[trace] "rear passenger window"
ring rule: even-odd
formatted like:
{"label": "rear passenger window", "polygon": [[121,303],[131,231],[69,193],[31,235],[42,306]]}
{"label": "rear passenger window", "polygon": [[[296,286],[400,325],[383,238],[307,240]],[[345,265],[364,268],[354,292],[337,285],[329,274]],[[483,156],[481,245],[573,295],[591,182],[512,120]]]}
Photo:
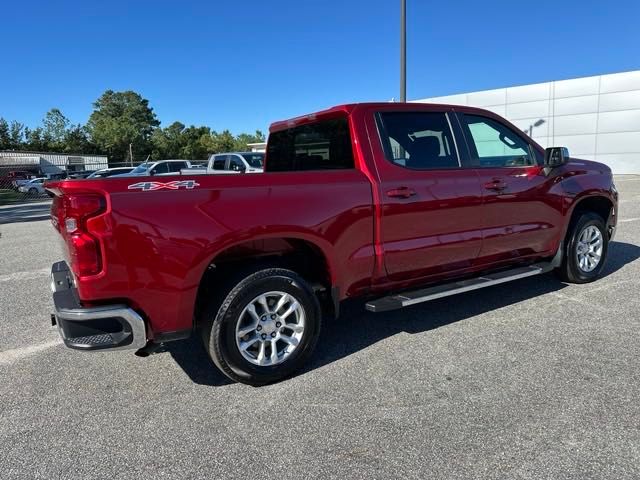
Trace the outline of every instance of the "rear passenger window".
{"label": "rear passenger window", "polygon": [[420,170],[455,168],[460,166],[452,134],[447,118],[444,113],[423,112],[383,112],[378,115],[379,128],[383,149],[388,160],[395,164],[406,168]]}
{"label": "rear passenger window", "polygon": [[353,169],[354,164],[349,127],[346,117],[338,119],[322,121],[285,130],[276,132],[270,134],[266,164],[266,172],[287,171]]}
{"label": "rear passenger window", "polygon": [[152,173],[156,175],[159,174],[164,174],[169,172],[167,163],[160,163],[153,169]]}
{"label": "rear passenger window", "polygon": [[463,118],[468,130],[471,142],[468,142],[471,150],[472,161],[474,165],[487,168],[529,166],[537,163],[530,151],[529,144],[515,132],[506,126],[492,119],[484,117],[464,114]]}
{"label": "rear passenger window", "polygon": [[214,157],[213,164],[213,170],[225,170],[225,168],[226,156],[220,156],[218,157]]}

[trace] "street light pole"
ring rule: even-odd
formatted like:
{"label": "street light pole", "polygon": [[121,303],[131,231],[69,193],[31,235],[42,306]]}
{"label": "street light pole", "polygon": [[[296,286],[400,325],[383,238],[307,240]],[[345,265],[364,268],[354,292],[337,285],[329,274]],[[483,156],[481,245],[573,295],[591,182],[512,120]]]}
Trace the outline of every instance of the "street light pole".
{"label": "street light pole", "polygon": [[406,0],[401,0],[401,21],[400,30],[401,34],[400,43],[400,99],[401,102],[406,102]]}

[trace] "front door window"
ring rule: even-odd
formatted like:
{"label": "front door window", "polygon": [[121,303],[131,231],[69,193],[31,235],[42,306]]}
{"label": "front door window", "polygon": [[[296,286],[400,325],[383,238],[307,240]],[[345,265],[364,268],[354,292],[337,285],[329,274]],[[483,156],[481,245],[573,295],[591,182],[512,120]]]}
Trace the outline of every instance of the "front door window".
{"label": "front door window", "polygon": [[529,145],[523,138],[506,126],[490,118],[464,114],[463,118],[467,126],[470,138],[469,147],[471,151],[471,159],[473,165],[485,168],[517,167],[537,165],[535,159],[532,155]]}

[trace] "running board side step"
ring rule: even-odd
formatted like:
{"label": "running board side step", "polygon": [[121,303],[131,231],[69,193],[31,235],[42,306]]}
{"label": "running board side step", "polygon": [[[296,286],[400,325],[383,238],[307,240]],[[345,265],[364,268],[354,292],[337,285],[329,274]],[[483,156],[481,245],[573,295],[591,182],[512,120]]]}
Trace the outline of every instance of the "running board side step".
{"label": "running board side step", "polygon": [[368,302],[365,307],[368,311],[379,313],[399,309],[412,305],[483,288],[549,272],[555,268],[552,262],[543,262],[528,266],[490,274],[474,278],[448,283],[414,291],[401,293],[381,298]]}

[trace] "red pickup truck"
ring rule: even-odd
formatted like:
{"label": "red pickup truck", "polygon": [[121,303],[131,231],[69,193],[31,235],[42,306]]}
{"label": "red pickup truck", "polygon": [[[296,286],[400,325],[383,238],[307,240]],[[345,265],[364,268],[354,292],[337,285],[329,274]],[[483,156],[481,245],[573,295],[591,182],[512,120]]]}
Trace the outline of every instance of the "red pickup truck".
{"label": "red pickup truck", "polygon": [[543,149],[510,123],[490,112],[468,107],[426,104],[371,103],[345,105],[271,125],[264,175],[182,175],[154,177],[116,177],[91,180],[66,180],[46,185],[53,195],[52,222],[64,242],[67,261],[52,266],[52,286],[55,308],[52,318],[68,347],[83,350],[134,349],[147,354],[163,343],[199,333],[214,363],[232,380],[257,385],[278,381],[302,366],[315,349],[323,318],[339,316],[340,303],[347,298],[365,297],[365,309],[376,312],[400,308],[442,297],[553,271],[565,281],[579,283],[593,281],[603,269],[609,243],[615,233],[618,195],[607,165],[570,158],[565,148]]}

